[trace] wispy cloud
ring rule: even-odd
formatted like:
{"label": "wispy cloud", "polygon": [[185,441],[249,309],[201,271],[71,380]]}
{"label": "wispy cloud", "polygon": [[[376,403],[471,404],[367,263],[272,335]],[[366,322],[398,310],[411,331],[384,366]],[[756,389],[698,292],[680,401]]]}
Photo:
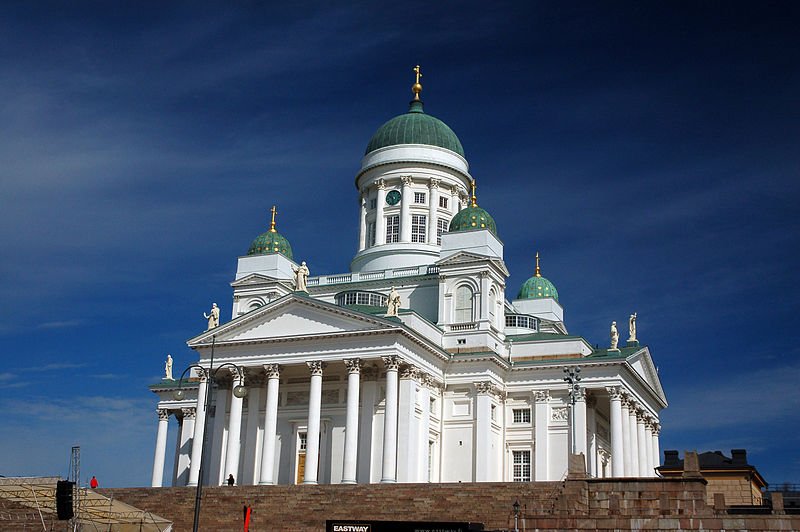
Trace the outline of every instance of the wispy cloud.
{"label": "wispy cloud", "polygon": [[84,324],[83,320],[73,319],[74,320],[57,321],[47,322],[37,325],[36,329],[58,329],[74,327]]}

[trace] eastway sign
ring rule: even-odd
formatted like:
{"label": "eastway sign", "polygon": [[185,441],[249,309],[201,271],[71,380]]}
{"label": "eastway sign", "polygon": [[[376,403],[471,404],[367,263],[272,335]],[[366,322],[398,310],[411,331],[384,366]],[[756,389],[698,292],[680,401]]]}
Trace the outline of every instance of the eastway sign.
{"label": "eastway sign", "polygon": [[326,532],[477,532],[485,530],[483,524],[475,523],[429,522],[391,521],[370,521],[358,520],[346,521],[338,520],[334,521],[328,520],[326,523]]}

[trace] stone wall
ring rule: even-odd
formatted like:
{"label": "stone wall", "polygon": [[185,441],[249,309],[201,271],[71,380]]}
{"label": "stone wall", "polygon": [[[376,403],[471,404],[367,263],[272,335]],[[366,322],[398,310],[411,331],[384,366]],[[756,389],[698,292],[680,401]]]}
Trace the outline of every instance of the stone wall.
{"label": "stone wall", "polygon": [[758,491],[753,483],[744,477],[735,477],[731,476],[727,477],[714,477],[706,472],[705,477],[708,481],[707,492],[707,503],[712,506],[714,502],[714,495],[720,493],[724,495],[726,504],[731,505],[760,505],[762,502],[762,494]]}
{"label": "stone wall", "polygon": [[[560,482],[342,485],[320,485],[204,487],[200,530],[240,531],[242,527],[242,505],[253,507],[251,531],[323,531],[326,519],[400,520],[482,522],[488,530],[513,530],[513,502],[518,499],[521,506],[520,529],[535,530],[800,530],[800,516],[771,515],[729,515],[724,510],[716,511],[706,503],[706,484],[704,479],[585,479]],[[191,531],[195,493],[194,488],[126,488],[99,490],[104,494],[174,521],[174,531]]]}

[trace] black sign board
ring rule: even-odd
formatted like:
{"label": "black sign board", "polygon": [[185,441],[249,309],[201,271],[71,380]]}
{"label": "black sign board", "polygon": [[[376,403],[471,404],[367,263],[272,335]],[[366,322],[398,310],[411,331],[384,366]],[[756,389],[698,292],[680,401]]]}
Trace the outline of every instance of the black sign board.
{"label": "black sign board", "polygon": [[405,521],[377,521],[355,520],[328,520],[326,523],[326,532],[477,532],[485,530],[483,524],[475,523],[433,522]]}

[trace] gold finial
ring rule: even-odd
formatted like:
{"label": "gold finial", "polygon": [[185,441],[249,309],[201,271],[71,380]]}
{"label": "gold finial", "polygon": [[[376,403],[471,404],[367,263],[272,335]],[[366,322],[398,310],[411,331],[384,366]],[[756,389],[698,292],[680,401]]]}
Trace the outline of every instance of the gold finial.
{"label": "gold finial", "polygon": [[415,82],[412,86],[412,91],[414,94],[414,101],[420,101],[419,95],[422,89],[422,86],[420,82],[420,78],[422,77],[420,66],[416,65],[413,70],[415,73]]}
{"label": "gold finial", "polygon": [[540,256],[538,250],[535,257],[536,259],[536,263],[535,276],[537,277],[541,277],[540,264],[539,265]]}
{"label": "gold finial", "polygon": [[477,186],[476,181],[475,179],[472,179],[471,184],[472,193],[471,202],[471,206],[473,207],[477,207],[477,203],[476,190]]}
{"label": "gold finial", "polygon": [[274,233],[277,232],[275,228],[275,217],[277,213],[277,208],[273,205],[270,211],[272,216],[271,219],[271,223],[269,231]]}

